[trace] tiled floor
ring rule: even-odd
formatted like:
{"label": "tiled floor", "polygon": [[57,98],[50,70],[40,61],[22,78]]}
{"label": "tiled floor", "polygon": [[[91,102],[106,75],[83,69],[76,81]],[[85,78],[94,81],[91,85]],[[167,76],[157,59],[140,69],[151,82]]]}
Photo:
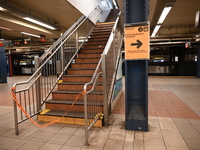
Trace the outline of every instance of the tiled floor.
{"label": "tiled floor", "polygon": [[17,81],[25,81],[29,77],[8,77],[8,84],[0,84],[0,150],[11,150],[15,149],[20,150],[85,150],[160,150],[200,150],[200,79],[192,77],[149,77],[149,132],[130,131],[124,129],[124,94],[122,95],[115,108],[110,116],[110,124],[108,127],[98,128],[93,128],[89,141],[90,146],[84,146],[84,127],[75,125],[55,124],[42,128],[40,128],[28,121],[19,125],[20,130],[20,134],[17,136],[14,135],[14,128],[13,115],[12,98],[10,92],[13,83]]}

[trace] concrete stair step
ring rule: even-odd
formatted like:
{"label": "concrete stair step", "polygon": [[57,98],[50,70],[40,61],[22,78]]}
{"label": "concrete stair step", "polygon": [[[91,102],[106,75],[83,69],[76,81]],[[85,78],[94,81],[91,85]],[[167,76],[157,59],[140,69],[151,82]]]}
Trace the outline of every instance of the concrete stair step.
{"label": "concrete stair step", "polygon": [[[86,83],[91,81],[92,77],[92,75],[64,75],[63,78],[63,82],[81,82]],[[102,77],[101,76],[99,77],[100,81],[102,81]]]}
{"label": "concrete stair step", "polygon": [[[66,111],[70,109],[70,112],[84,112],[84,101],[79,100],[74,103],[73,107],[70,106],[73,104],[74,100],[60,100],[52,99],[45,102],[46,109],[62,111]],[[92,102],[88,103],[88,112],[92,112],[92,111],[96,113],[103,112],[103,102],[101,101],[99,102],[98,103],[99,107],[94,110],[93,111],[93,107],[97,102],[96,103]]]}
{"label": "concrete stair step", "polygon": [[[83,90],[84,84],[85,86],[85,82],[61,82],[63,83],[59,83],[58,86],[58,90],[81,90],[79,91]],[[101,90],[103,89],[102,84],[98,84],[98,89]],[[89,88],[86,90],[90,90],[92,87],[92,85],[88,85],[87,87]]]}
{"label": "concrete stair step", "polygon": [[[49,110],[45,113],[43,113],[43,112],[38,115],[38,119],[39,121],[50,122],[54,121],[59,119],[58,123],[72,124],[81,125],[85,125],[84,113],[82,112],[68,112],[68,113],[65,117],[61,117],[67,112],[65,111],[59,111],[53,110]],[[103,121],[101,120],[97,120],[97,122],[93,125],[96,127],[102,127],[103,125]],[[89,120],[91,124],[94,119],[93,118]],[[46,111],[45,109],[44,111]]]}
{"label": "concrete stair step", "polygon": [[71,65],[72,70],[73,69],[84,68],[91,69],[96,68],[96,67],[98,63],[75,63]]}
{"label": "concrete stair step", "polygon": [[80,53],[78,54],[78,58],[84,58],[91,57],[89,58],[96,57],[101,57],[102,52],[101,54],[101,52],[98,52],[94,53]]}
{"label": "concrete stair step", "polygon": [[95,68],[91,69],[69,69],[67,70],[67,74],[72,75],[93,75],[93,74],[95,70]]}
{"label": "concrete stair step", "polygon": [[93,57],[91,58],[77,58],[75,59],[75,63],[98,63],[100,59],[100,57],[95,57],[97,58]]}
{"label": "concrete stair step", "polygon": [[[52,94],[52,98],[55,99],[70,100],[75,100],[77,97],[82,91],[76,91],[78,90],[71,91],[67,91],[55,90],[57,91],[53,91]],[[96,93],[92,93],[92,95],[88,95],[88,97],[97,95],[98,96],[100,101],[104,100],[103,99],[103,93],[101,92],[94,92]],[[83,95],[80,95],[78,99],[79,100],[83,100]]]}

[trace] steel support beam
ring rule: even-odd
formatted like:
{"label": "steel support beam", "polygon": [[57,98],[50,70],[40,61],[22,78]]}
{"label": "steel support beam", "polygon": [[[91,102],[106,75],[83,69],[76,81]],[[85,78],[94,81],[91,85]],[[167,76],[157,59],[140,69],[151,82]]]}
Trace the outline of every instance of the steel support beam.
{"label": "steel support beam", "polygon": [[[135,60],[125,60],[125,112],[125,127],[127,130],[131,130],[148,131],[148,61],[147,59],[143,59],[137,60],[133,59]],[[147,22],[148,20],[149,4],[149,0],[125,0],[124,8],[125,12],[125,24],[130,24],[134,23]]]}
{"label": "steel support beam", "polygon": [[197,54],[197,73],[196,77],[199,78],[200,78],[200,43],[198,43],[197,50],[198,51]]}

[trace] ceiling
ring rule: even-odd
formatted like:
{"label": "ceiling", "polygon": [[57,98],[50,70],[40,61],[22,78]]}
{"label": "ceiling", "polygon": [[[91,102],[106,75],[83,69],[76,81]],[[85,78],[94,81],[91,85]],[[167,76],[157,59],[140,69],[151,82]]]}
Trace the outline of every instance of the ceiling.
{"label": "ceiling", "polygon": [[151,36],[151,41],[163,41],[167,40],[169,41],[185,39],[183,40],[191,39],[189,40],[195,39],[195,35],[200,35],[200,28],[196,28],[195,25],[195,20],[196,12],[200,10],[200,0],[154,0],[150,0],[150,12],[149,16],[151,32],[151,34],[156,25],[164,7],[171,1],[172,2],[174,1],[174,3],[171,10],[162,24],[160,29],[157,34],[153,39]]}
{"label": "ceiling", "polygon": [[[7,39],[11,39],[22,38],[21,31],[26,32],[38,35],[44,35],[48,38],[58,38],[62,32],[66,31],[82,14],[69,3],[65,0],[4,0],[0,0],[0,7],[4,3],[21,11],[16,13],[24,12],[31,15],[38,17],[45,21],[55,25],[61,29],[56,31],[49,29],[44,28],[38,25],[36,25],[16,16],[11,13],[8,13],[0,11],[0,27],[12,29],[12,31],[1,29],[1,38]],[[152,41],[176,40],[181,39],[194,39],[196,35],[200,35],[200,28],[194,28],[196,11],[200,10],[200,0],[150,0],[150,6],[149,17],[151,33],[156,25],[162,11],[166,4],[170,1],[175,1],[172,8],[167,17],[163,23],[156,37],[150,39]],[[121,8],[123,0],[117,0]],[[23,38],[28,36],[23,35]],[[31,26],[31,28],[26,26]]]}

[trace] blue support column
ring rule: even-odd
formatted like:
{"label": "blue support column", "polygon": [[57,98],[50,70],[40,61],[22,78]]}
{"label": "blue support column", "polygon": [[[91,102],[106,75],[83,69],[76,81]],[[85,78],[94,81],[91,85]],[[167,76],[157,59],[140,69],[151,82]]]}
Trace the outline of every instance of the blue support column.
{"label": "blue support column", "polygon": [[0,47],[0,83],[7,83],[7,69],[6,60],[4,47]]}
{"label": "blue support column", "polygon": [[197,73],[196,77],[199,78],[200,78],[200,43],[198,43],[198,47],[196,48],[198,48],[197,52],[198,50],[197,55]]}
{"label": "blue support column", "polygon": [[[140,59],[142,60],[125,60],[125,128],[129,130],[149,131],[148,130],[148,60],[144,59]],[[125,24],[130,24],[135,23],[146,22],[148,21],[149,1],[150,0],[125,0]]]}

